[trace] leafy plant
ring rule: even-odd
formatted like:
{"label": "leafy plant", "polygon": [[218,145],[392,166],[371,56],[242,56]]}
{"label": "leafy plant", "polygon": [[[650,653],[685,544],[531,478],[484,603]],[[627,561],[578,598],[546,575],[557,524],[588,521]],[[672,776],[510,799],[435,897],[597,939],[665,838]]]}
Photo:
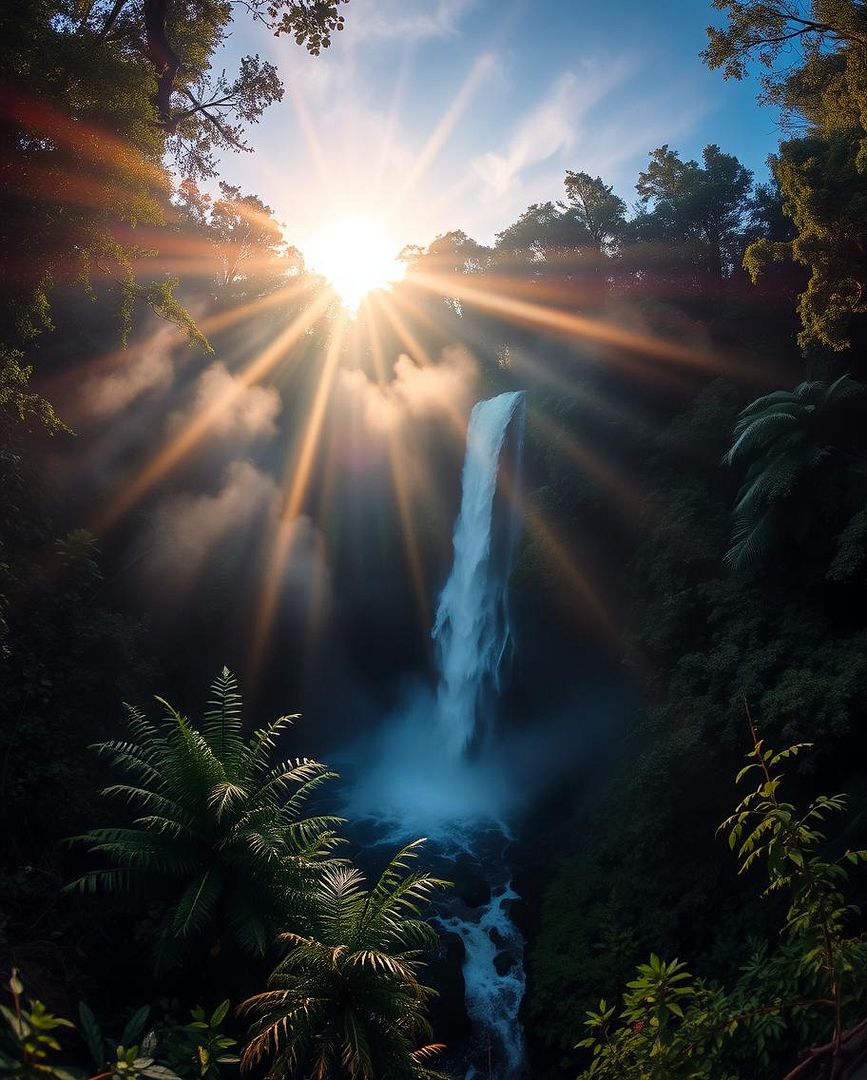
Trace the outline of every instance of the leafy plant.
{"label": "leafy plant", "polygon": [[135,1010],[128,1020],[118,1043],[107,1037],[93,1012],[85,1002],[79,1004],[79,1025],[51,1013],[37,1000],[25,1005],[23,982],[14,968],[9,984],[14,1007],[0,1006],[8,1031],[8,1052],[0,1051],[0,1076],[25,1080],[83,1080],[90,1074],[82,1069],[57,1063],[53,1058],[64,1051],[55,1032],[60,1028],[76,1030],[87,1047],[96,1070],[92,1080],[219,1080],[222,1065],[235,1065],[239,1059],[232,1051],[237,1041],[223,1033],[222,1026],[229,1012],[230,1004],[226,999],[209,1015],[199,1005],[191,1011],[192,1020],[186,1024],[148,1028],[151,1009],[147,1005]]}
{"label": "leafy plant", "polygon": [[436,931],[420,917],[421,909],[435,891],[448,883],[409,868],[421,840],[402,849],[391,859],[373,887],[367,890],[361,872],[344,864],[325,867],[305,931],[281,935],[289,950],[270,978],[269,989],[245,1001],[239,1010],[253,1019],[241,1064],[247,1069],[267,1062],[269,1078],[301,1074],[319,1080],[339,1076],[348,1080],[436,1080],[443,1076],[428,1064],[442,1048],[436,1044],[417,1046],[418,1040],[432,1036],[424,1008],[435,992],[419,981],[422,951],[436,943]]}
{"label": "leafy plant", "polygon": [[222,1033],[222,1025],[228,1014],[230,1006],[228,998],[218,1005],[209,1016],[200,1005],[191,1010],[191,1020],[185,1025],[170,1032],[166,1039],[167,1052],[178,1070],[186,1075],[203,1080],[217,1080],[221,1073],[220,1066],[237,1064],[241,1058],[233,1051],[238,1041]]}
{"label": "leafy plant", "polygon": [[17,970],[13,969],[9,983],[13,1001],[13,1009],[0,1004],[0,1011],[5,1019],[11,1044],[9,1051],[0,1051],[0,1076],[30,1080],[35,1077],[43,1077],[47,1080],[74,1080],[74,1072],[54,1063],[50,1059],[62,1048],[57,1035],[58,1029],[75,1027],[71,1022],[49,1012],[40,1001],[32,1001],[27,1004],[23,1001],[24,987]]}
{"label": "leafy plant", "polygon": [[84,1001],[79,1003],[79,1031],[87,1046],[98,1072],[104,1072],[112,1051],[117,1051],[116,1058],[126,1057],[128,1052],[123,1048],[132,1048],[137,1049],[142,1040],[150,1011],[149,1006],[142,1006],[134,1012],[127,1022],[120,1037],[119,1043],[114,1043],[104,1035],[101,1027],[94,1013]]}
{"label": "leafy plant", "polygon": [[738,570],[762,560],[783,541],[802,542],[818,522],[833,519],[850,500],[840,488],[848,473],[860,480],[850,512],[857,510],[864,498],[863,424],[865,413],[865,386],[844,375],[831,384],[804,381],[792,391],[777,391],[756,400],[741,412],[735,427],[735,440],[724,459],[730,465],[746,459],[750,462],[745,481],[739,491],[733,515],[733,544],[725,558]]}
{"label": "leafy plant", "polygon": [[[14,1007],[0,1006],[11,1036],[10,1054],[0,1053],[0,1075],[25,1080],[40,1078],[47,1080],[80,1080],[87,1075],[83,1070],[58,1063],[52,1059],[63,1050],[55,1031],[62,1028],[75,1030],[73,1022],[49,1012],[40,1001],[30,1001],[28,1005],[23,1001],[24,987],[18,971],[14,969],[9,984]],[[106,1054],[101,1030],[94,1016],[87,1006],[81,1005],[82,1026],[81,1033],[97,1063],[97,1074],[91,1080],[180,1080],[176,1073],[156,1061],[153,1052],[156,1042],[155,1034],[149,1034],[140,1045],[132,1043],[141,1035],[149,1013],[147,1006],[137,1011],[126,1025],[120,1044],[116,1045],[112,1054]]]}
{"label": "leafy plant", "polygon": [[112,826],[93,830],[72,840],[111,860],[108,868],[91,870],[69,886],[85,891],[136,892],[161,901],[165,913],[160,934],[159,962],[179,959],[184,945],[206,936],[211,949],[219,949],[225,932],[247,953],[263,955],[280,926],[300,919],[321,864],[338,842],[333,829],[340,819],[328,816],[301,817],[305,802],[334,774],[308,758],[273,761],[276,740],[295,717],[283,716],[245,741],[242,731],[241,702],[235,678],[225,669],[212,686],[212,698],[200,731],[161,698],[168,715],[162,724],[153,724],[137,709],[129,708],[130,740],[101,743],[95,749],[126,775],[125,781],[106,787],[102,794],[124,798],[137,812],[131,826]]}
{"label": "leafy plant", "polygon": [[644,1080],[737,1080],[729,1065],[738,1050],[729,1045],[734,1035],[742,1035],[752,1059],[767,1062],[769,1045],[783,1037],[793,1020],[801,1034],[824,1030],[825,1040],[810,1047],[789,1077],[851,1077],[863,1061],[867,1024],[863,1019],[846,1029],[846,1017],[863,1008],[867,943],[864,934],[851,929],[861,911],[847,899],[848,867],[867,861],[867,851],[847,850],[836,860],[824,855],[826,837],[819,827],[828,815],[845,809],[845,795],[819,795],[803,810],[780,797],[782,763],[810,746],[798,743],[780,752],[765,747],[750,720],[753,747],[736,781],[752,776],[758,782],[720,826],[739,858],[741,874],[760,861],[766,865],[769,882],[764,895],[786,890],[790,899],[783,930],[786,940],[775,953],[759,945],[743,968],[742,978],[729,988],[719,988],[692,976],[681,962],[650,958],[624,992],[621,1010],[603,1000],[585,1022],[590,1034],[577,1045],[591,1051],[592,1061],[582,1076],[615,1079],[626,1075]]}

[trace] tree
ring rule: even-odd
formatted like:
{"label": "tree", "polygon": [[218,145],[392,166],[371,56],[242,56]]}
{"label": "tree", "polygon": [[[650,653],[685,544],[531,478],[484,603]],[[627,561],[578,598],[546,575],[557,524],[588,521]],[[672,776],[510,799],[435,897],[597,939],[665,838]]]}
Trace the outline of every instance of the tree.
{"label": "tree", "polygon": [[[858,48],[867,45],[867,15],[862,4],[847,0],[712,0],[713,8],[726,14],[727,22],[723,27],[707,27],[709,43],[700,56],[711,70],[722,69],[726,78],[744,79],[754,61],[762,67],[763,100],[790,109],[802,109],[806,102],[796,91],[805,87],[803,76],[805,69],[841,72],[838,56],[844,55],[844,66],[853,65],[851,74],[858,75]],[[800,49],[801,66],[778,63],[781,53],[792,54],[793,48]],[[862,79],[847,79],[850,89],[859,88],[859,96],[865,90]],[[821,94],[821,87],[814,86],[814,92]]]}
{"label": "tree", "polygon": [[162,699],[168,715],[160,726],[151,722],[137,709],[129,708],[130,739],[100,743],[95,749],[127,777],[105,788],[102,794],[124,799],[137,813],[131,825],[95,828],[73,841],[108,859],[108,868],[91,870],[68,887],[87,891],[132,892],[158,901],[164,910],[157,958],[163,963],[194,940],[207,936],[207,944],[218,949],[226,933],[247,953],[264,955],[279,927],[298,919],[321,862],[336,845],[333,816],[300,817],[305,801],[334,774],[308,758],[273,762],[275,742],[295,717],[283,716],[245,740],[242,733],[241,701],[235,680],[225,668],[212,687],[210,704],[199,731]]}
{"label": "tree", "polygon": [[[15,9],[2,36],[2,58],[6,74],[3,113],[0,123],[0,289],[7,303],[0,331],[9,343],[28,341],[52,324],[49,297],[52,287],[97,275],[117,282],[122,322],[126,324],[137,301],[148,303],[166,317],[184,321],[180,307],[171,298],[171,279],[162,277],[140,287],[132,263],[146,254],[146,245],[136,238],[137,228],[158,225],[163,219],[162,199],[168,177],[162,166],[164,138],[154,125],[149,96],[153,73],[131,49],[121,49],[110,39],[78,27],[75,5],[59,0],[41,0]],[[21,265],[20,253],[27,250],[27,261]]]}
{"label": "tree", "polygon": [[578,221],[574,213],[566,212],[562,206],[550,201],[542,204],[534,204],[524,211],[516,222],[496,235],[496,250],[507,256],[522,258],[542,269],[547,266],[548,272],[563,274],[569,272],[564,262],[568,256],[589,243],[589,234]]}
{"label": "tree", "polygon": [[742,411],[734,428],[735,441],[724,459],[730,464],[750,460],[745,481],[740,488],[734,510],[733,543],[726,560],[737,569],[761,561],[783,543],[802,543],[819,527],[827,533],[846,524],[852,514],[863,508],[867,485],[867,461],[863,427],[867,416],[867,388],[845,375],[830,385],[820,382],[803,382],[793,391],[776,391],[755,401]]}
{"label": "tree", "polygon": [[437,943],[433,928],[420,918],[421,908],[444,882],[410,868],[420,840],[402,849],[391,859],[374,886],[368,890],[359,871],[343,864],[326,866],[310,907],[307,924],[302,932],[282,935],[289,949],[271,977],[268,990],[247,1000],[240,1009],[253,1020],[241,1063],[248,1069],[267,1062],[269,1077],[302,1075],[322,1080],[435,1080],[443,1076],[427,1064],[441,1048],[433,1045],[418,1046],[418,1039],[431,1037],[424,1007],[434,992],[419,981],[422,950]]}
{"label": "tree", "polygon": [[708,145],[703,151],[701,164],[693,160],[683,162],[677,152],[665,145],[652,152],[647,168],[640,174],[636,186],[644,211],[636,215],[631,229],[639,242],[659,243],[680,253],[683,261],[702,277],[718,282],[729,276],[739,263],[751,202],[752,174],[733,155],[723,154],[717,145]]}
{"label": "tree", "polygon": [[591,177],[588,173],[567,171],[564,182],[568,201],[578,223],[587,233],[599,256],[616,254],[624,234],[626,205],[622,199],[613,193],[613,188],[602,181],[601,177]]}
{"label": "tree", "polygon": [[[4,11],[0,47],[4,80],[0,116],[0,290],[4,302],[0,325],[0,341],[17,350],[51,327],[51,298],[55,289],[97,281],[111,283],[116,296],[122,337],[128,333],[135,310],[143,305],[197,336],[193,321],[172,294],[178,282],[155,261],[157,240],[168,216],[171,187],[169,161],[185,176],[215,176],[217,152],[249,150],[244,133],[283,92],[275,67],[257,56],[242,57],[237,75],[211,69],[214,53],[225,43],[239,6],[220,0],[201,4],[192,0],[39,0]],[[279,36],[287,33],[317,54],[343,26],[339,0],[250,0],[240,6]]]}
{"label": "tree", "polygon": [[[807,128],[803,136],[784,141],[771,164],[782,193],[784,210],[796,226],[792,242],[774,242],[774,238],[756,241],[747,251],[745,265],[755,281],[772,262],[788,258],[808,268],[811,277],[798,305],[803,327],[799,339],[803,347],[824,346],[839,352],[848,348],[852,338],[852,317],[867,314],[864,289],[867,272],[867,232],[865,208],[867,197],[867,84],[863,55],[867,42],[867,9],[855,0],[811,0],[807,2],[767,3],[754,0],[714,0],[714,6],[728,16],[723,28],[708,28],[709,44],[702,55],[709,67],[722,69],[726,78],[744,79],[755,59],[763,69],[761,98],[782,108],[785,122]],[[781,63],[784,50],[795,55],[794,62]]]}
{"label": "tree", "polygon": [[852,315],[867,313],[867,234],[867,177],[857,166],[859,139],[858,133],[846,132],[782,142],[778,155],[771,157],[771,165],[784,197],[784,209],[794,225],[795,235],[791,240],[757,239],[746,250],[743,263],[755,283],[774,263],[787,259],[807,267],[811,276],[797,303],[802,325],[798,340],[803,347],[825,346],[839,352],[849,348]]}
{"label": "tree", "polygon": [[453,276],[479,272],[487,266],[490,256],[490,249],[480,244],[461,230],[454,230],[437,236],[425,249],[410,246],[400,253],[411,269],[417,267],[422,270],[442,275]]}
{"label": "tree", "polygon": [[264,295],[285,282],[286,277],[303,272],[304,264],[300,251],[286,243],[280,223],[274,218],[271,208],[253,194],[242,194],[239,187],[220,181],[220,198],[213,199],[190,178],[186,178],[178,186],[174,201],[179,211],[179,228],[201,240],[207,261],[214,260],[213,281],[219,297],[238,299]]}
{"label": "tree", "polygon": [[[230,4],[195,5],[185,0],[173,4],[166,0],[89,0],[75,12],[74,32],[114,42],[120,49],[140,52],[149,64],[157,84],[151,100],[158,126],[174,143],[175,155],[187,175],[215,175],[213,149],[249,150],[243,140],[244,126],[257,121],[269,104],[282,98],[283,88],[274,65],[255,56],[242,57],[237,76],[211,75],[210,59],[226,38],[234,14]],[[263,24],[277,36],[288,33],[315,55],[329,46],[332,33],[344,28],[338,5],[349,0],[251,0],[243,5],[254,20]]]}

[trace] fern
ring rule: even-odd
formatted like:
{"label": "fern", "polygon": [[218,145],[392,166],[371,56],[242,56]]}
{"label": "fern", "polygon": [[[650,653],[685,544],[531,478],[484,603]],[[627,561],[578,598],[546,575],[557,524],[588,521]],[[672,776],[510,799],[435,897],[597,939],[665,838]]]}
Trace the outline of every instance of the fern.
{"label": "fern", "polygon": [[226,932],[245,953],[263,954],[285,924],[300,921],[318,870],[332,856],[341,819],[326,815],[304,816],[307,803],[334,774],[308,758],[273,762],[276,740],[290,719],[282,718],[249,740],[244,739],[240,695],[235,678],[225,667],[212,686],[208,706],[200,730],[159,697],[166,714],[160,723],[151,722],[139,709],[128,708],[129,739],[106,742],[94,748],[125,780],[104,787],[103,796],[122,800],[134,815],[130,825],[98,828],[72,840],[108,865],[91,870],[69,886],[84,891],[132,892],[160,902],[164,920],[156,952],[160,961],[181,959],[185,946],[202,937],[214,946]]}
{"label": "fern", "polygon": [[445,882],[411,869],[420,841],[403,848],[391,859],[371,889],[366,888],[364,876],[352,866],[333,863],[323,868],[305,930],[281,935],[288,952],[273,973],[268,990],[248,1000],[240,1009],[253,1020],[243,1061],[246,1068],[268,1061],[271,1075],[326,1076],[336,1061],[347,1080],[369,1080],[385,1076],[410,1080],[435,1080],[443,1076],[429,1065],[442,1047],[427,1042],[419,1048],[418,1040],[430,1040],[431,1033],[425,1009],[434,992],[420,981],[422,950],[436,943],[436,933],[421,917],[421,907]]}
{"label": "fern", "polygon": [[745,460],[750,463],[733,510],[732,545],[725,560],[737,570],[761,563],[785,541],[801,542],[822,514],[820,510],[828,496],[830,481],[850,468],[853,477],[867,466],[862,458],[855,457],[840,443],[846,426],[840,420],[852,416],[853,407],[863,413],[867,399],[866,387],[844,375],[830,385],[817,381],[801,383],[794,391],[776,391],[753,402],[742,411],[734,428],[734,442],[723,460],[731,466]]}

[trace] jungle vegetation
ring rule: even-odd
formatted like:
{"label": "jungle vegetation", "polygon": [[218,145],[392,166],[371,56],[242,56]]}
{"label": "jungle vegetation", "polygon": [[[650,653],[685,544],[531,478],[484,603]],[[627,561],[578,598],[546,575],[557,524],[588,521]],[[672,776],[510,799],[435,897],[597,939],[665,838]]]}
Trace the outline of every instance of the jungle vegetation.
{"label": "jungle vegetation", "polygon": [[[863,914],[867,723],[867,60],[867,9],[857,0],[712,0],[724,23],[711,31],[703,59],[730,79],[753,79],[790,122],[763,184],[718,144],[691,160],[667,144],[650,151],[633,208],[577,160],[548,201],[532,205],[485,246],[458,229],[402,253],[410,272],[397,289],[418,314],[418,349],[431,356],[460,341],[477,356],[485,389],[527,388],[531,517],[544,519],[594,586],[564,590],[541,530],[526,529],[513,587],[558,648],[606,652],[641,686],[641,706],[582,775],[559,787],[524,826],[528,992],[524,1013],[535,1077],[620,1076],[814,1080],[852,1076],[863,1061],[867,1015]],[[445,882],[416,867],[413,843],[372,874],[345,856],[328,791],[338,783],[328,766],[295,753],[291,718],[243,723],[238,685],[224,669],[200,723],[168,703],[196,696],[250,625],[222,617],[249,582],[220,564],[169,627],[144,618],[125,583],[130,549],[108,529],[96,540],[89,505],[51,487],[44,462],[75,447],[64,375],[73,347],[97,357],[120,349],[153,316],[178,329],[193,365],[230,351],[235,331],[225,313],[295,283],[279,318],[295,318],[317,284],[261,199],[216,175],[218,153],[247,151],[247,129],[284,93],[274,67],[246,56],[235,73],[216,75],[209,61],[232,30],[232,5],[158,0],[37,0],[2,14],[0,130],[0,958],[8,973],[0,1072],[11,1077],[218,1077],[242,1065],[274,1075],[363,1080],[440,1076],[423,963],[437,939],[425,915]],[[252,2],[244,10],[315,55],[343,25],[341,2]],[[298,348],[321,362],[331,311],[321,308]],[[160,256],[180,237],[196,246],[196,270],[168,270]],[[382,583],[404,556],[384,540],[364,573]],[[732,782],[746,752],[752,790],[730,818]],[[433,525],[416,553],[422,579],[431,581],[438,548]],[[578,338],[576,318],[627,329],[617,337]],[[360,524],[365,542],[401,511],[389,504]],[[408,611],[397,602],[393,664],[403,661]],[[162,686],[158,720],[141,707]],[[781,62],[780,49],[798,41],[798,63]],[[398,331],[386,332],[383,351],[402,350]],[[340,574],[354,563],[345,547],[334,556]],[[305,404],[301,392],[287,406],[291,424]],[[142,523],[132,513],[123,540]]]}

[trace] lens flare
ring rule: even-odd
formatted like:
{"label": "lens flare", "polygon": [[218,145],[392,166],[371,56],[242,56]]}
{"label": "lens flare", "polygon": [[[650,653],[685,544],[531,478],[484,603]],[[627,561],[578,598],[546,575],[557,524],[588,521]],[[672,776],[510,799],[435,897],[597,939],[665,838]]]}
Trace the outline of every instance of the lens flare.
{"label": "lens flare", "polygon": [[350,216],[335,219],[314,236],[305,249],[305,258],[310,267],[325,278],[349,310],[355,312],[366,295],[374,290],[383,288],[402,279],[405,267],[397,258],[398,245],[393,241],[387,223],[370,216]]}

